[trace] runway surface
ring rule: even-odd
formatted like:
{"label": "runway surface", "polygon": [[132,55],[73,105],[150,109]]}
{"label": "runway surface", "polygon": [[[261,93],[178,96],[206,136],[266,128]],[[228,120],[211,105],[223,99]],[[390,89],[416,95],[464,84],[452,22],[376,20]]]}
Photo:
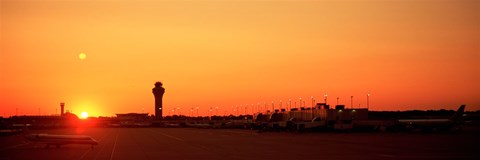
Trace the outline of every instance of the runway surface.
{"label": "runway surface", "polygon": [[89,135],[99,141],[99,145],[91,149],[89,145],[66,145],[59,148],[51,147],[46,149],[45,145],[27,142],[21,135],[0,137],[0,160],[17,159],[97,159],[108,160],[155,159],[480,159],[479,141],[478,134],[468,133],[329,133],[311,133],[265,132],[259,133],[250,130],[230,129],[165,128],[79,128],[71,129],[32,130],[33,133],[67,134],[82,134]]}

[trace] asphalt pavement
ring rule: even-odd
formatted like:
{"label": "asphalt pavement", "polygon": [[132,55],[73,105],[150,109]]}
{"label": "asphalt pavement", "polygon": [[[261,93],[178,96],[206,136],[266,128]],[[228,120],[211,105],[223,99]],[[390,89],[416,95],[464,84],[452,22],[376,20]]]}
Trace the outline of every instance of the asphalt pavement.
{"label": "asphalt pavement", "polygon": [[91,145],[80,145],[76,144],[66,145],[59,148],[53,147],[46,148],[45,144],[32,143],[27,141],[20,135],[0,137],[0,160],[19,159],[75,159],[86,160],[95,159],[110,160],[157,159],[225,159],[233,160],[238,159],[480,159],[480,153],[478,147],[480,141],[477,134],[469,133],[335,133],[331,132],[321,133],[258,132],[250,130],[232,129],[166,128],[77,128],[71,129],[32,130],[33,133],[66,134],[76,134],[89,135],[98,141],[99,145],[91,149]]}

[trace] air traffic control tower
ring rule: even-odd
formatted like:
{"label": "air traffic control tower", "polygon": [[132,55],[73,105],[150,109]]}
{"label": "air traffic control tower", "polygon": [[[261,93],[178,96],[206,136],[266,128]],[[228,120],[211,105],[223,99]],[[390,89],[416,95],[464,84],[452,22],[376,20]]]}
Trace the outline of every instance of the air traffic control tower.
{"label": "air traffic control tower", "polygon": [[155,98],[155,118],[158,119],[162,119],[162,106],[163,108],[162,101],[163,95],[165,92],[165,88],[162,87],[163,84],[161,82],[157,82],[156,81],[155,86],[152,90],[153,93]]}

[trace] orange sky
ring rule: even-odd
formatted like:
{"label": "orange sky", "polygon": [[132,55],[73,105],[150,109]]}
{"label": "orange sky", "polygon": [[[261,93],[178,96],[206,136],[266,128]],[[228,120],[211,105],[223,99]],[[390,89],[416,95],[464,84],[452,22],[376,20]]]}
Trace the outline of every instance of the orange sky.
{"label": "orange sky", "polygon": [[[85,110],[94,116],[111,116],[116,113],[145,112],[154,113],[154,100],[151,90],[155,81],[162,81],[166,90],[164,98],[165,114],[170,115],[172,108],[180,108],[178,112],[189,115],[192,107],[199,107],[200,114],[207,115],[209,107],[219,107],[219,114],[232,113],[232,106],[249,105],[249,113],[252,105],[275,102],[277,108],[281,99],[284,103],[290,99],[298,102],[300,97],[307,99],[306,104],[311,104],[310,97],[314,96],[317,102],[323,101],[323,95],[327,92],[330,104],[336,105],[336,97],[340,97],[340,103],[350,106],[350,96],[354,96],[354,106],[366,107],[366,94],[370,93],[370,110],[441,109],[455,109],[461,104],[467,104],[467,110],[480,110],[480,1],[444,0],[433,0],[399,1],[395,0],[327,1],[232,1],[228,0],[210,1],[107,1],[73,1],[1,0],[0,63],[0,116],[13,116],[18,108],[19,114],[39,114],[54,114],[60,102],[66,102],[66,108],[77,114]],[[88,57],[82,61],[77,57],[82,52]]]}

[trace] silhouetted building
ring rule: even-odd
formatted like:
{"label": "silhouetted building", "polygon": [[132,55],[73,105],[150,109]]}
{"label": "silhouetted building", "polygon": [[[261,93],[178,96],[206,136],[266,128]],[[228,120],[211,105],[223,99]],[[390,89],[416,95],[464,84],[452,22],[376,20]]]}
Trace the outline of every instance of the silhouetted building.
{"label": "silhouetted building", "polygon": [[162,103],[163,95],[165,92],[165,88],[162,87],[163,84],[161,82],[157,82],[156,81],[155,86],[152,90],[153,93],[155,98],[155,118],[157,119],[161,119],[162,117],[162,110],[163,105]]}
{"label": "silhouetted building", "polygon": [[337,110],[341,110],[345,109],[345,105],[336,105],[335,108]]}
{"label": "silhouetted building", "polygon": [[75,114],[68,112],[67,112],[62,115],[64,116],[54,115],[31,115],[13,116],[9,118],[8,123],[12,126],[25,125],[29,125],[34,128],[45,128],[66,127],[73,127],[78,125],[79,119]]}
{"label": "silhouetted building", "polygon": [[148,118],[148,113],[134,113],[118,114],[118,113],[116,114],[118,119],[121,120],[147,120]]}
{"label": "silhouetted building", "polygon": [[317,109],[330,109],[330,105],[328,105],[325,103],[317,103],[315,107]]}
{"label": "silhouetted building", "polygon": [[117,117],[115,120],[111,121],[110,122],[109,126],[116,127],[144,127],[152,125],[150,124],[152,123],[148,123],[149,118],[148,113],[128,113],[124,114],[117,114],[116,113]]}

